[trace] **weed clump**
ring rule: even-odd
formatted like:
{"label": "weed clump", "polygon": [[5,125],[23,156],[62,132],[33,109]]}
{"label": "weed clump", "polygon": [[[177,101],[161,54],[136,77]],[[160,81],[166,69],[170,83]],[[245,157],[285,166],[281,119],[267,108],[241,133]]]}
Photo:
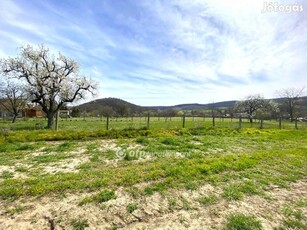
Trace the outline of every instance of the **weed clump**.
{"label": "weed clump", "polygon": [[226,230],[262,230],[263,228],[261,222],[254,217],[255,216],[250,216],[238,213],[239,214],[232,214],[227,217],[226,228]]}
{"label": "weed clump", "polygon": [[136,204],[132,203],[130,203],[126,206],[128,207],[126,208],[129,213],[131,213],[137,209],[138,208]]}
{"label": "weed clump", "polygon": [[81,205],[81,206],[85,204],[94,202],[99,203],[107,202],[108,201],[112,199],[116,198],[115,192],[110,190],[103,190],[97,194],[89,197],[86,197],[78,204]]}

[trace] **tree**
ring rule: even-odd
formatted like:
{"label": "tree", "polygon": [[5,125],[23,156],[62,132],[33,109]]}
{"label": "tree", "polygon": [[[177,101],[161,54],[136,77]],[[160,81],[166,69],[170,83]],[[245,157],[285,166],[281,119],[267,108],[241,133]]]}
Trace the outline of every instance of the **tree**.
{"label": "tree", "polygon": [[15,123],[17,117],[21,111],[25,106],[26,102],[26,95],[23,86],[19,84],[14,82],[7,81],[2,83],[1,82],[0,93],[0,99],[1,97],[0,103],[7,111],[13,115],[12,123]]}
{"label": "tree", "polygon": [[279,107],[277,103],[276,103],[271,100],[265,100],[265,102],[263,106],[258,110],[257,111],[256,118],[261,119],[270,119],[274,118],[277,119],[278,115],[277,115],[280,111],[279,112]]}
{"label": "tree", "polygon": [[1,60],[1,72],[8,77],[15,78],[25,81],[26,85],[26,90],[29,94],[33,103],[38,103],[46,114],[48,121],[47,128],[52,128],[54,119],[54,115],[58,112],[64,103],[72,102],[85,97],[85,92],[92,92],[96,89],[96,85],[85,77],[80,75],[79,66],[76,61],[65,56],[60,53],[56,56],[50,54],[49,49],[42,45],[35,47],[28,45],[21,48],[21,52],[17,57],[4,59]]}
{"label": "tree", "polygon": [[291,88],[283,89],[278,92],[279,96],[284,98],[285,100],[286,109],[289,114],[291,121],[294,121],[298,109],[300,98],[303,96],[305,87],[297,89],[298,88]]}
{"label": "tree", "polygon": [[80,112],[78,108],[73,108],[71,114],[72,117],[79,117],[80,116]]}
{"label": "tree", "polygon": [[115,109],[116,109],[117,114],[122,117],[125,117],[123,116],[128,115],[128,106],[126,104],[122,103],[118,103]]}
{"label": "tree", "polygon": [[276,107],[272,101],[266,100],[262,97],[259,95],[251,95],[247,97],[246,98],[246,99],[242,101],[237,102],[235,106],[235,109],[238,111],[247,113],[249,117],[250,123],[254,122],[253,121],[253,117],[256,116],[257,111],[260,110],[265,111],[273,109]]}

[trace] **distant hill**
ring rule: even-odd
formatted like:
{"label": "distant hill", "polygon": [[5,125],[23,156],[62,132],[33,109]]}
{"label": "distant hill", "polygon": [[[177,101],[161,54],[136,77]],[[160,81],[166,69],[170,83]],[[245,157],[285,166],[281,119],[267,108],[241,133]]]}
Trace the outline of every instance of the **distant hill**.
{"label": "distant hill", "polygon": [[[182,104],[171,106],[142,106],[136,105],[121,99],[115,98],[102,98],[104,99],[99,99],[88,102],[75,107],[74,106],[74,111],[77,111],[79,114],[84,112],[89,113],[96,115],[101,115],[106,116],[107,114],[111,115],[122,116],[131,115],[135,115],[147,112],[158,112],[162,114],[168,111],[173,111],[173,112],[182,110],[186,111],[199,110],[197,111],[203,110],[214,109],[212,108],[219,109],[224,109],[229,108],[235,106],[236,100],[204,104],[193,103],[189,104]],[[285,98],[277,98],[271,99],[275,102],[281,104],[285,101]],[[307,108],[307,97],[303,97],[301,101],[301,105]]]}
{"label": "distant hill", "polygon": [[204,104],[193,103],[189,104],[182,104],[171,106],[141,106],[130,103],[121,99],[113,98],[102,98],[104,99],[99,99],[88,102],[75,107],[75,108],[82,112],[84,111],[89,112],[93,112],[98,114],[102,114],[108,112],[109,114],[113,112],[121,114],[129,112],[139,113],[147,111],[154,111],[177,110],[175,111],[184,110],[203,110],[215,108],[226,108],[231,107],[235,105],[236,101],[227,101],[214,103]]}
{"label": "distant hill", "polygon": [[144,111],[144,108],[140,106],[136,105],[120,99],[114,98],[102,98],[104,99],[99,99],[82,104],[78,106],[74,107],[74,109],[79,111],[82,112],[86,111],[85,112],[103,115],[106,116],[107,114],[112,115],[117,115],[122,116],[132,113],[130,112],[136,113],[140,112],[139,113]]}
{"label": "distant hill", "polygon": [[143,107],[146,108],[157,110],[197,110],[202,110],[216,108],[225,108],[232,107],[235,105],[236,101],[226,101],[222,102],[213,103],[205,104],[200,104],[196,103],[190,104],[182,104],[171,106],[161,106]]}
{"label": "distant hill", "polygon": [[112,109],[116,109],[118,107],[123,106],[127,106],[128,108],[137,109],[142,107],[120,99],[114,98],[102,98],[104,99],[99,99],[95,100],[79,105],[78,108],[84,110],[91,110],[96,109],[100,107],[108,106],[112,108]]}

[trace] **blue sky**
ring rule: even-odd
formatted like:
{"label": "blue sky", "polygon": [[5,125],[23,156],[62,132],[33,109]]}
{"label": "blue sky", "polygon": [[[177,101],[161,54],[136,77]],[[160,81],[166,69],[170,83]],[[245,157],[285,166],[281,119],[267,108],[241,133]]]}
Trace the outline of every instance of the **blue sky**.
{"label": "blue sky", "polygon": [[307,1],[271,1],[277,4],[286,6],[295,4],[304,8],[301,12],[261,12],[268,1],[256,0],[175,0],[91,0],[86,1],[68,0],[0,0],[0,58],[17,55],[19,46],[26,44],[45,44],[54,52],[60,51],[65,55],[75,59],[79,62],[83,74],[99,82],[100,88],[97,98],[108,97],[120,98],[139,105],[171,105],[185,103],[206,103],[230,100],[239,100],[251,94],[260,94],[267,98],[276,97],[276,90],[291,87],[307,86]]}

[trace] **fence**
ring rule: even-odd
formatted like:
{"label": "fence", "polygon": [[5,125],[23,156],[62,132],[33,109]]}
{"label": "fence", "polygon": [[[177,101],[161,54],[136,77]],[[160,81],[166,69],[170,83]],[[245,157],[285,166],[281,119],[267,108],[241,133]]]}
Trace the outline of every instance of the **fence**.
{"label": "fence", "polygon": [[[101,130],[102,129],[106,130],[115,129],[138,129],[142,128],[151,129],[165,129],[188,128],[215,127],[222,127],[238,129],[243,128],[258,128],[263,129],[267,128],[290,129],[303,129],[307,128],[307,122],[298,122],[297,120],[292,122],[281,118],[274,120],[264,120],[254,119],[252,123],[246,118],[236,118],[214,117],[185,116],[179,117],[151,117],[149,114],[145,116],[133,117],[99,117],[95,118],[91,117],[76,118],[70,119],[61,119],[59,123],[59,129],[63,128],[66,129],[70,127],[69,123],[74,123],[78,122],[80,129],[85,123],[88,128],[97,129]],[[90,123],[94,123],[95,128],[94,126]]]}
{"label": "fence", "polygon": [[[276,120],[260,120],[254,119],[252,124],[247,118],[203,117],[198,116],[164,117],[153,117],[146,115],[147,116],[129,117],[94,117],[66,118],[59,118],[58,125],[59,130],[90,130],[97,131],[95,130],[128,129],[139,129],[143,128],[150,129],[165,129],[188,128],[215,127],[222,127],[234,129],[247,128],[260,128],[265,129],[269,128],[286,129],[307,129],[307,122],[302,122],[296,121],[292,122],[280,118]],[[46,126],[47,122],[46,118],[35,118],[27,120],[20,119],[14,124],[8,121],[0,121],[0,127],[8,127],[12,129],[25,130],[42,129]]]}

